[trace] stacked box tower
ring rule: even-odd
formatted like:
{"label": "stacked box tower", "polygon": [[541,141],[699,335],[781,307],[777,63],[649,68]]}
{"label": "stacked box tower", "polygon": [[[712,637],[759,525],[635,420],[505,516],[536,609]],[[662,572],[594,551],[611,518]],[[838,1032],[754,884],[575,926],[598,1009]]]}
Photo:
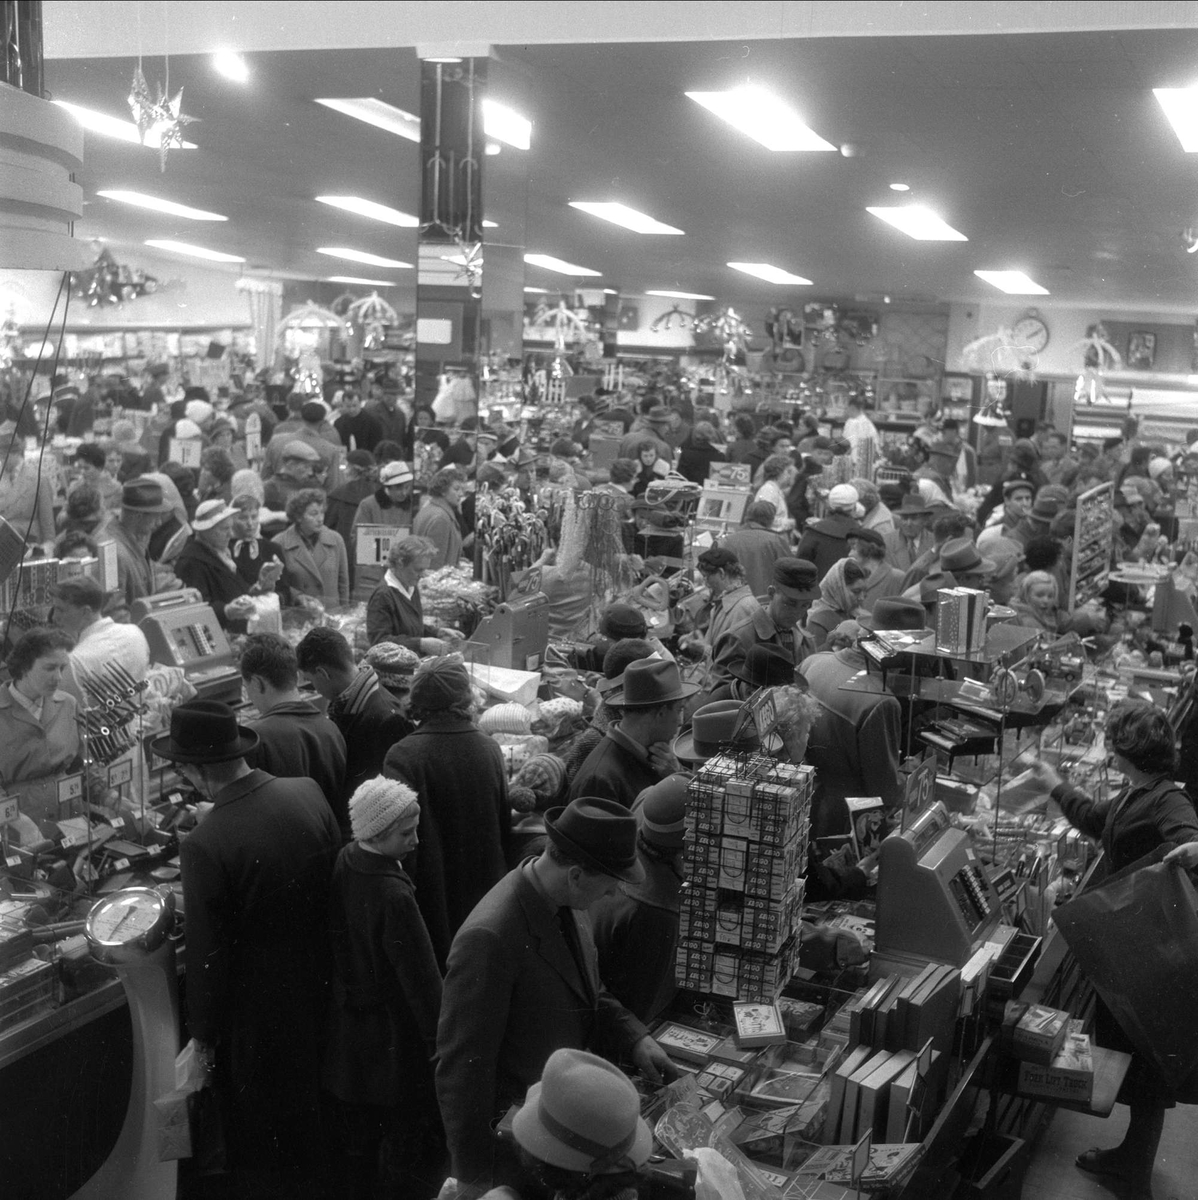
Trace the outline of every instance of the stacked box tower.
{"label": "stacked box tower", "polygon": [[765,755],[725,753],[706,762],[688,788],[687,884],[682,891],[680,936],[675,974],[678,987],[745,1001],[773,1001],[797,966],[799,922],[804,891],[814,770],[808,766],[779,762]]}

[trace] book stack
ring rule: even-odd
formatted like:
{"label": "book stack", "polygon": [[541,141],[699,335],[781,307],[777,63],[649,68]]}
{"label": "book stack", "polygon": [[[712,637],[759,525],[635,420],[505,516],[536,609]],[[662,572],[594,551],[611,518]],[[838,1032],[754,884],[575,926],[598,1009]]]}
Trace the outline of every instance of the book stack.
{"label": "book stack", "polygon": [[895,1188],[913,1174],[922,1152],[922,1146],[918,1143],[873,1144],[869,1150],[869,1159],[858,1181],[852,1179],[854,1146],[827,1147],[817,1152],[804,1162],[796,1174],[796,1189],[784,1194],[788,1197],[811,1196],[810,1192],[796,1190],[803,1182],[816,1180],[845,1185],[858,1182],[862,1192],[888,1191]]}
{"label": "book stack", "polygon": [[973,589],[956,587],[938,590],[936,648],[941,652],[963,656],[979,651],[985,644],[985,620],[988,607],[988,592]]}
{"label": "book stack", "polygon": [[1093,1099],[1094,1065],[1090,1037],[1083,1032],[1081,1020],[1070,1020],[1065,1038],[1060,1050],[1048,1066],[1022,1061],[1020,1065],[1018,1089],[1021,1093],[1065,1101],[1081,1105],[1089,1105]]}
{"label": "book stack", "polygon": [[762,754],[726,755],[708,760],[688,788],[687,885],[682,892],[676,981],[680,987],[746,1001],[773,1002],[798,965],[797,929],[804,891],[813,772],[810,766],[782,763]]}
{"label": "book stack", "polygon": [[834,1072],[822,1141],[831,1145],[857,1141],[868,1132],[877,1140],[903,1141],[922,1054],[926,1086],[935,1092],[941,1072],[936,1064],[947,1065],[952,1048],[961,994],[961,972],[954,967],[931,963],[910,979],[897,974],[885,976],[845,1005],[849,1021],[848,1052]]}

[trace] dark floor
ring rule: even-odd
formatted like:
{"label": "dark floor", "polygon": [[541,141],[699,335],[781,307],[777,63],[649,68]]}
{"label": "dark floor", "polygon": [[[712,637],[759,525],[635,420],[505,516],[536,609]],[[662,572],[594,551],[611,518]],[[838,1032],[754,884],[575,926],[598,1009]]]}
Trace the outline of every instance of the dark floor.
{"label": "dark floor", "polygon": [[[1106,1184],[1074,1167],[1075,1156],[1089,1148],[1114,1146],[1121,1140],[1127,1121],[1128,1108],[1118,1105],[1107,1120],[1059,1110],[1034,1147],[1023,1187],[1023,1200],[1141,1200],[1142,1193]],[[1152,1182],[1152,1200],[1198,1200],[1198,1107],[1180,1106],[1168,1111]]]}

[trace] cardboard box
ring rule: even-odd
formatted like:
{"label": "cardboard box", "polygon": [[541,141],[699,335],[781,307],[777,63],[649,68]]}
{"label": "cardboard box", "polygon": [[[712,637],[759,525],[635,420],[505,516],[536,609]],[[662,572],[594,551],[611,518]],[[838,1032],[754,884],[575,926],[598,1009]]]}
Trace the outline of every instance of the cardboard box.
{"label": "cardboard box", "polygon": [[1093,1098],[1094,1068],[1090,1037],[1081,1031],[1081,1021],[1069,1021],[1070,1028],[1060,1051],[1049,1066],[1026,1062],[1020,1062],[1018,1090],[1024,1093],[1087,1106]]}

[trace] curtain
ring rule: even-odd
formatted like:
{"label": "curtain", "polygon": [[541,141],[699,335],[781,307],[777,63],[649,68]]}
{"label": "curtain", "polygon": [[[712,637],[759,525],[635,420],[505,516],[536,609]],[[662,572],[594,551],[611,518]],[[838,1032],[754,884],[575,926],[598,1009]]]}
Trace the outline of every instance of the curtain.
{"label": "curtain", "polygon": [[278,323],[281,315],[282,282],[271,279],[252,277],[243,277],[237,281],[237,288],[246,293],[250,307],[251,320],[256,344],[256,365],[258,370],[271,369],[278,353],[277,338]]}

